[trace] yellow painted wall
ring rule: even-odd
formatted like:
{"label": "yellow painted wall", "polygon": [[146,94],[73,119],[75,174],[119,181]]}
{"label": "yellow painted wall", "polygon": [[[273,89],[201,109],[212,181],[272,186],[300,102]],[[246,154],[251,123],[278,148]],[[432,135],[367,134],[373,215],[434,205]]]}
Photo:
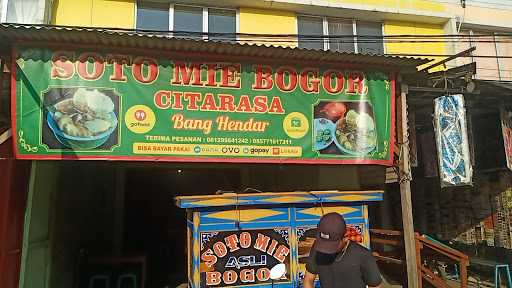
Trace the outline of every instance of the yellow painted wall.
{"label": "yellow painted wall", "polygon": [[54,0],[54,4],[52,14],[52,24],[56,25],[77,26],[92,26],[91,24],[92,0]]}
{"label": "yellow painted wall", "polygon": [[[240,8],[240,33],[263,34],[297,34],[297,22],[295,13],[282,11]],[[296,47],[297,45],[296,39],[289,42],[275,42],[273,43],[260,41],[258,42],[252,41],[247,43],[265,44],[270,45],[270,44],[284,46]],[[240,42],[244,43],[242,37]]]}
{"label": "yellow painted wall", "polygon": [[[388,21],[384,23],[384,31],[385,35],[441,35],[445,34],[444,27],[441,25],[418,23],[406,22]],[[436,54],[447,55],[447,50],[446,43],[386,43],[386,54]],[[427,57],[432,58],[438,61],[442,59],[442,57]],[[432,70],[434,71],[442,68]]]}
{"label": "yellow painted wall", "polygon": [[335,4],[337,3],[346,4],[364,5],[374,7],[378,7],[398,9],[416,10],[424,12],[446,12],[446,4],[429,0],[329,0],[328,2]]}
{"label": "yellow painted wall", "polygon": [[135,8],[135,0],[54,0],[54,6],[53,11],[52,24],[59,25],[74,26],[97,27],[126,28],[129,29],[134,28]]}

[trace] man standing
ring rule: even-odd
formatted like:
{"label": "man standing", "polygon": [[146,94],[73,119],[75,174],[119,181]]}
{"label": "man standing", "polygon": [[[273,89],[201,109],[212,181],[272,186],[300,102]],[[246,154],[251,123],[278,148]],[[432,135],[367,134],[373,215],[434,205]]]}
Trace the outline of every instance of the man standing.
{"label": "man standing", "polygon": [[344,218],[339,213],[329,213],[322,217],[318,225],[316,239],[315,243],[312,248],[310,254],[306,267],[306,271],[304,281],[304,288],[313,288],[315,279],[318,274],[322,288],[336,288],[340,287],[353,288],[376,287],[380,287],[382,281],[378,267],[375,260],[369,250],[356,243],[352,242],[345,237],[346,225]]}

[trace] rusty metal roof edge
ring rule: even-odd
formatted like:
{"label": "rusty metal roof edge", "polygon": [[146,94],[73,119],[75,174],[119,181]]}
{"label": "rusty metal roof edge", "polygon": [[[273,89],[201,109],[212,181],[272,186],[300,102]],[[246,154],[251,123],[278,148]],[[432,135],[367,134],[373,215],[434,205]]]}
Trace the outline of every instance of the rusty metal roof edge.
{"label": "rusty metal roof edge", "polygon": [[[121,39],[143,39],[142,46],[136,45],[123,43],[122,47],[143,48],[151,48],[149,44],[156,44],[161,41],[162,49],[173,50],[184,49],[176,46],[181,46],[195,49],[200,52],[209,52],[223,54],[219,51],[230,49],[239,56],[252,56],[262,54],[270,54],[274,51],[281,58],[300,60],[346,62],[355,64],[378,65],[394,66],[410,72],[414,68],[432,61],[432,59],[398,56],[367,54],[357,54],[353,53],[329,51],[261,44],[242,43],[238,42],[230,43],[220,41],[172,37],[169,32],[155,32],[124,29],[44,25],[26,24],[0,23],[0,39],[5,38],[8,42],[27,41],[31,33],[37,32],[38,39],[30,39],[35,42],[56,41],[61,37],[63,41],[68,40],[70,36],[76,38],[73,44],[82,44],[105,45],[107,40],[120,44]],[[10,45],[10,43],[2,43],[1,45]],[[78,38],[76,33],[82,34]],[[55,34],[55,32],[63,34]]]}

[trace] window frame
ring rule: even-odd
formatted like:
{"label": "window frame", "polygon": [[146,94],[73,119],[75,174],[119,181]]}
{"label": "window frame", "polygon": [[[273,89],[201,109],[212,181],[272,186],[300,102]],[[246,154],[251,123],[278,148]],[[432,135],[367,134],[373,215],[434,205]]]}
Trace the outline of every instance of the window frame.
{"label": "window frame", "polygon": [[[353,19],[355,18],[349,19],[345,18],[324,16],[305,14],[296,14],[297,22],[297,33],[298,31],[299,23],[298,19],[301,17],[317,18],[321,19],[323,28],[323,36],[330,36],[329,31],[329,19],[350,22],[352,22],[352,30],[354,41],[354,53],[359,55],[359,49],[357,41],[357,22],[362,20]],[[324,38],[323,41],[324,46],[323,51],[329,51],[330,47],[329,38]],[[384,37],[384,23],[380,21],[362,21],[367,22],[376,23],[380,24],[382,30],[382,34]],[[383,54],[386,54],[386,49],[383,41],[382,46],[383,50]],[[297,45],[299,41],[297,37]]]}
{"label": "window frame", "polygon": [[[169,24],[168,31],[173,31],[174,27],[174,22],[175,6],[189,7],[198,8],[202,8],[202,32],[207,34],[203,35],[203,40],[208,40],[208,36],[207,33],[209,32],[208,26],[209,24],[209,9],[223,10],[235,12],[235,33],[236,33],[234,41],[239,41],[240,18],[240,12],[239,8],[232,8],[209,6],[203,6],[186,4],[171,2],[169,5],[168,15],[169,19]],[[136,30],[137,28],[137,13],[139,2],[155,2],[153,1],[136,1],[135,6],[135,19],[134,24]]]}

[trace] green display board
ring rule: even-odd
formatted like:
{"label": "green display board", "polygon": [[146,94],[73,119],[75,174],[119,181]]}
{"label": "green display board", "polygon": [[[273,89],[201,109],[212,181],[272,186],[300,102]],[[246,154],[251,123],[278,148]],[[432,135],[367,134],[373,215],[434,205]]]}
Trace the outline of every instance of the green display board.
{"label": "green display board", "polygon": [[314,67],[291,63],[287,65],[268,63],[261,59],[238,61],[226,56],[223,62],[183,55],[152,58],[150,50],[144,55],[132,55],[85,50],[65,51],[25,47],[19,47],[16,52],[14,116],[17,157],[21,159],[92,159],[152,161],[306,163],[317,164],[392,164],[394,121],[394,79],[389,73],[350,66]]}

